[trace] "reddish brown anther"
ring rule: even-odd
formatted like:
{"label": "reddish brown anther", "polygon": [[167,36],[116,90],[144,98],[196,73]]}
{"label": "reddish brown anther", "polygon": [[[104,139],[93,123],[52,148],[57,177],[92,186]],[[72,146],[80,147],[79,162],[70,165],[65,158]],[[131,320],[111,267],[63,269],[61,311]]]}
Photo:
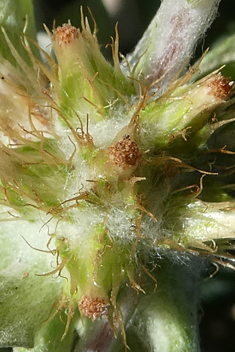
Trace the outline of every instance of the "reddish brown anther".
{"label": "reddish brown anther", "polygon": [[79,305],[79,309],[81,313],[82,314],[88,317],[93,321],[98,318],[102,316],[107,314],[107,302],[104,300],[103,300],[96,298],[94,299],[90,297],[86,296],[85,295]]}
{"label": "reddish brown anther", "polygon": [[63,27],[59,26],[53,31],[54,35],[58,41],[58,43],[61,47],[61,45],[70,44],[71,42],[79,37],[79,30],[75,27],[69,24],[63,24]]}
{"label": "reddish brown anther", "polygon": [[218,75],[216,75],[208,84],[208,86],[211,90],[211,94],[220,99],[226,99],[231,93],[233,85],[233,81],[232,83],[228,78],[226,78],[220,74]]}

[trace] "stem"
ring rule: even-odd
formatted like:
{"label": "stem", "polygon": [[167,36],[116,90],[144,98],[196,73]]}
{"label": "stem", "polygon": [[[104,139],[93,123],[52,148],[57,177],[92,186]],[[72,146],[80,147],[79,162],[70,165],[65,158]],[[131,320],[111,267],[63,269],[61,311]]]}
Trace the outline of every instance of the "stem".
{"label": "stem", "polygon": [[159,10],[147,30],[143,37],[137,45],[135,50],[128,58],[131,69],[135,71],[133,75],[138,79],[149,85],[158,80],[157,88],[161,92],[165,91],[172,79],[179,74],[186,62],[192,54],[195,46],[210,25],[217,11],[220,0],[204,0],[198,1],[176,0],[172,2],[172,0],[164,0],[161,5]]}

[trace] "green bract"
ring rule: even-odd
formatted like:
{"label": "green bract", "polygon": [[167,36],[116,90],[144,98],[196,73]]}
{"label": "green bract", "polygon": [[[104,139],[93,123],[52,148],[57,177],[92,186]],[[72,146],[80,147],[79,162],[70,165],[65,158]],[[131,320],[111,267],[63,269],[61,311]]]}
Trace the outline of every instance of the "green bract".
{"label": "green bract", "polygon": [[69,22],[47,32],[51,39],[54,54],[50,55],[42,51],[35,41],[23,35],[21,45],[19,29],[21,24],[17,16],[27,11],[31,22],[31,10],[26,10],[25,1],[20,1],[20,12],[16,11],[16,1],[1,1],[7,10],[2,21],[2,31],[0,69],[0,221],[1,260],[0,271],[0,347],[12,346],[15,352],[22,352],[31,347],[33,352],[86,351],[124,351],[129,347],[133,351],[199,351],[197,321],[198,294],[196,288],[203,273],[211,262],[229,266],[233,258],[227,253],[230,239],[235,237],[234,214],[234,139],[233,82],[218,70],[217,53],[223,60],[227,46],[211,51],[209,66],[206,56],[202,62],[203,72],[209,73],[199,78],[200,63],[191,68],[186,65],[196,43],[205,32],[215,15],[219,4],[218,0],[189,1],[185,0],[164,0],[158,12],[134,52],[119,62],[118,33],[111,43],[113,62],[108,62],[101,53],[96,34],[96,23],[93,31],[81,10],[81,29],[77,29]]}

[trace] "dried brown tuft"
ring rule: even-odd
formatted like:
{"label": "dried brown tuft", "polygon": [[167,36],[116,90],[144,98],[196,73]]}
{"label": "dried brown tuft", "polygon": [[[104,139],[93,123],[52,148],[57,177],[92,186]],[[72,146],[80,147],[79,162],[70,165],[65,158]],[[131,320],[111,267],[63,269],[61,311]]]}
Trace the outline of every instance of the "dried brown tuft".
{"label": "dried brown tuft", "polygon": [[107,303],[105,300],[101,300],[97,298],[96,299],[86,296],[85,295],[79,305],[79,309],[81,313],[82,314],[88,317],[93,321],[102,316],[107,314],[108,313],[107,308]]}
{"label": "dried brown tuft", "polygon": [[129,135],[124,135],[122,139],[109,148],[109,154],[110,158],[114,164],[124,169],[127,166],[135,166],[140,156],[140,152],[137,143],[132,140],[131,139]]}
{"label": "dried brown tuft", "polygon": [[69,24],[63,24],[63,27],[59,26],[53,31],[54,35],[55,38],[57,39],[59,46],[67,44],[70,44],[71,42],[79,37],[79,30],[75,27]]}
{"label": "dried brown tuft", "polygon": [[211,94],[220,99],[226,99],[231,93],[233,85],[233,81],[232,83],[228,78],[226,78],[220,74],[218,75],[216,75],[208,84],[208,86],[211,90]]}

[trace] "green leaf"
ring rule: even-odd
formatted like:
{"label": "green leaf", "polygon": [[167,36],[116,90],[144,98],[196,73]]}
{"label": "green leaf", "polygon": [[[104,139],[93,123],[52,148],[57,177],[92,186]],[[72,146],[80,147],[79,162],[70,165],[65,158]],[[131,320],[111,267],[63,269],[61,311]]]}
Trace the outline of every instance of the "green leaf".
{"label": "green leaf", "polygon": [[214,71],[225,65],[225,66],[222,70],[222,74],[235,80],[235,52],[234,48],[235,38],[235,33],[225,38],[223,37],[216,43],[214,44],[212,48],[205,56],[202,61],[200,65],[200,70],[193,79],[197,79],[204,76],[209,73]]}
{"label": "green leaf", "polygon": [[[76,337],[76,333],[75,331],[74,324],[76,320],[76,316],[73,317],[73,323],[70,324],[69,329],[67,333],[63,339],[61,338],[64,334],[67,317],[64,311],[57,313],[53,319],[48,322],[44,326],[37,335],[34,348],[29,350],[32,352],[71,352],[74,341]],[[14,348],[14,352],[27,352],[29,349],[21,348]]]}
{"label": "green leaf", "polygon": [[[4,29],[14,47],[17,48],[18,52],[26,62],[30,62],[29,56],[27,52],[24,48],[20,40],[20,35],[24,32],[33,39],[36,39],[36,31],[34,17],[33,9],[32,0],[0,0],[0,27]],[[1,41],[0,52],[1,56],[8,60],[15,65],[15,60],[12,55],[9,47],[6,41],[3,33],[1,28],[0,33],[0,43]],[[27,28],[25,31],[24,29],[27,23]]]}
{"label": "green leaf", "polygon": [[[61,290],[61,282],[60,278],[53,278],[50,276],[42,276],[45,272],[49,272],[53,270],[51,266],[54,258],[45,245],[48,241],[48,233],[45,227],[43,227],[44,222],[40,220],[30,223],[19,219],[12,214],[10,218],[14,221],[1,221],[0,242],[2,259],[0,263],[0,347],[13,346],[23,346],[28,348],[32,348],[34,344],[34,339],[37,333],[41,328],[43,323],[49,318],[53,306]],[[45,253],[37,250],[46,250],[50,253]],[[9,216],[6,210],[5,217]],[[2,206],[1,210],[2,214],[4,210]]]}

